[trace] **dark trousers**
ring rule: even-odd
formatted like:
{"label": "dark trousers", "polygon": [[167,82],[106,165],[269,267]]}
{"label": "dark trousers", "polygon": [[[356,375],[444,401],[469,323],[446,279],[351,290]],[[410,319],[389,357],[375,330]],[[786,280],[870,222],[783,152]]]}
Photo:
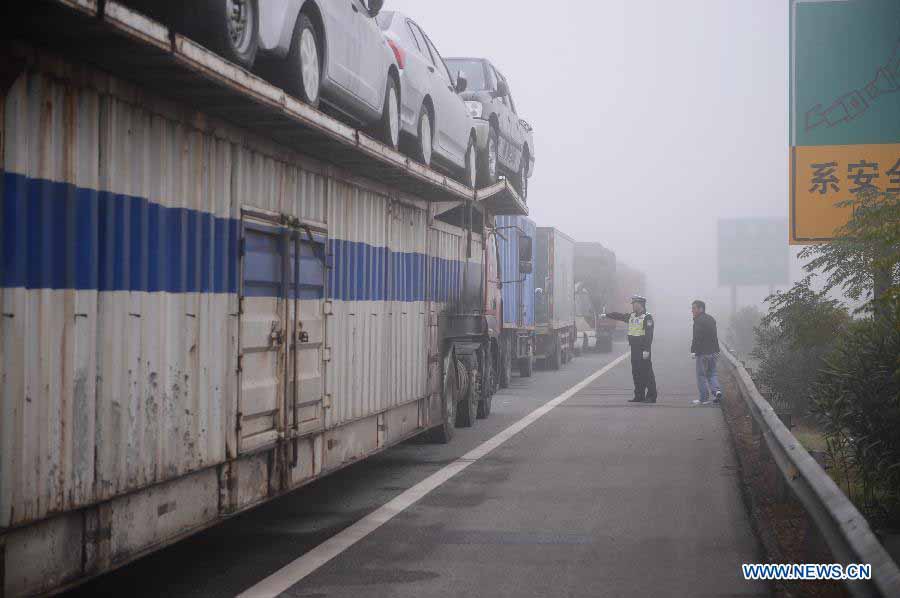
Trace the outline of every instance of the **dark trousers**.
{"label": "dark trousers", "polygon": [[655,402],[657,397],[657,391],[654,372],[652,366],[652,359],[644,360],[642,356],[643,349],[636,346],[631,346],[631,358],[632,372],[634,384],[634,398],[640,401],[644,401]]}

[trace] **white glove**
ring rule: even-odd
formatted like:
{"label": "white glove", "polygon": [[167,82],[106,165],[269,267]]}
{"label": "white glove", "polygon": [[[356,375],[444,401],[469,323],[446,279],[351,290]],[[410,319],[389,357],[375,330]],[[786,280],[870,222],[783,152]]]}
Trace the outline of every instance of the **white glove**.
{"label": "white glove", "polygon": [[649,360],[650,358],[650,352],[648,351],[643,351],[642,356],[644,360]]}
{"label": "white glove", "polygon": [[604,313],[603,313],[598,317],[606,319],[605,318],[608,316]]}
{"label": "white glove", "polygon": [[696,353],[693,353],[693,351],[690,355],[691,359],[696,359]]}

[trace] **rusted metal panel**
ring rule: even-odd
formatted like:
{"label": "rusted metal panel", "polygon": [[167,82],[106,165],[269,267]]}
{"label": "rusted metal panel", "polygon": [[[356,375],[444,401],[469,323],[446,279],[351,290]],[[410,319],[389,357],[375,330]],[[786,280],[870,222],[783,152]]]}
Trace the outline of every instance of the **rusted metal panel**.
{"label": "rusted metal panel", "polygon": [[5,578],[0,580],[6,587],[0,587],[0,594],[12,597],[42,594],[82,576],[82,556],[80,548],[83,540],[83,518],[81,513],[68,513],[42,522],[37,525],[12,531],[5,539]]}
{"label": "rusted metal panel", "polygon": [[94,405],[97,293],[75,260],[97,260],[89,251],[70,255],[68,251],[78,234],[97,229],[96,193],[99,157],[96,151],[100,98],[94,93],[85,93],[52,79],[30,73],[19,78],[7,94],[4,104],[4,219],[0,224],[8,254],[0,285],[0,396],[2,447],[0,454],[0,527],[20,524],[89,502],[93,492],[94,462]]}

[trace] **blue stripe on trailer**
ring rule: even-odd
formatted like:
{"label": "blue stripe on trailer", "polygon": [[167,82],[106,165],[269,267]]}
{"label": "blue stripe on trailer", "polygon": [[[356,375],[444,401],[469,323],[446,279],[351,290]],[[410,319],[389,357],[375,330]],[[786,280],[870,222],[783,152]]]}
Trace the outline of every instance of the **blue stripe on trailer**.
{"label": "blue stripe on trailer", "polygon": [[[0,194],[0,288],[59,289],[113,291],[238,293],[240,219],[222,218],[198,210],[165,207],[144,198],[82,188],[69,184],[4,172]],[[297,293],[303,298],[321,298],[326,275],[329,299],[348,301],[424,301],[455,302],[459,297],[463,262],[412,252],[398,252],[360,242],[327,239],[331,268],[318,268],[310,260],[311,256],[301,256],[301,278]],[[262,280],[275,274],[260,271],[256,279],[261,283],[245,289],[249,296],[279,296],[281,287]]]}

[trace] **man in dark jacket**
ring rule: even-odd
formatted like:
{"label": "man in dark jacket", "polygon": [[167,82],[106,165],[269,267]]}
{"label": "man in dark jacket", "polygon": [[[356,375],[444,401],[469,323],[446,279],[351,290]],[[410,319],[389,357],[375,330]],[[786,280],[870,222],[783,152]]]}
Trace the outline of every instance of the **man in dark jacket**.
{"label": "man in dark jacket", "polygon": [[657,399],[657,391],[651,358],[651,348],[653,339],[654,323],[652,316],[646,312],[646,298],[639,296],[633,296],[632,301],[633,312],[629,314],[612,312],[600,316],[625,322],[627,326],[627,336],[631,350],[631,361],[634,386],[634,398],[628,402],[638,402],[655,403]]}
{"label": "man in dark jacket", "polygon": [[692,401],[696,405],[705,405],[709,403],[709,391],[714,395],[713,403],[717,404],[721,401],[722,394],[716,371],[716,362],[720,349],[717,334],[717,328],[715,319],[706,313],[706,304],[702,301],[696,300],[692,303],[693,325],[693,338],[691,348],[692,357],[696,360],[696,373],[700,399]]}

